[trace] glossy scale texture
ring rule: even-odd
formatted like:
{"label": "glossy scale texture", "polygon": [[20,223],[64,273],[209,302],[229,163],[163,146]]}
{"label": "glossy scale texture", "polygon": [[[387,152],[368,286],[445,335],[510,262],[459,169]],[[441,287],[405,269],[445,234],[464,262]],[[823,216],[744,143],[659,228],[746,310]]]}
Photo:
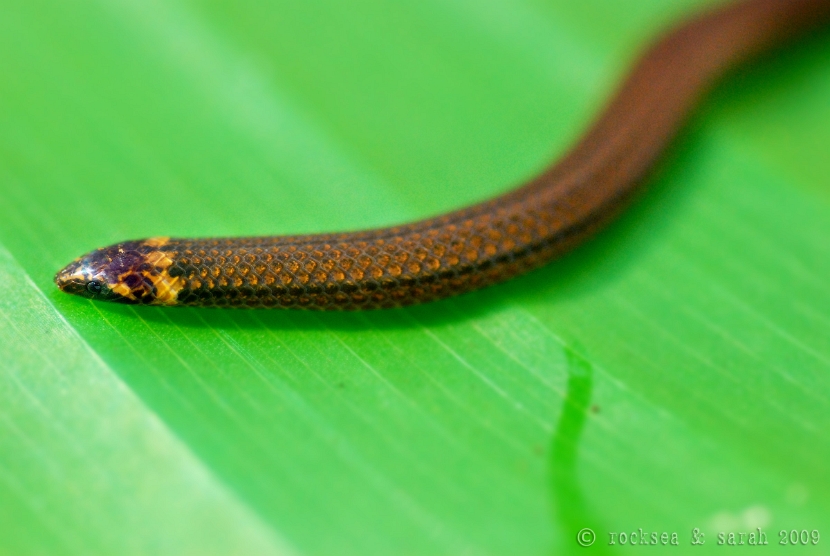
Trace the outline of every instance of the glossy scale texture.
{"label": "glossy scale texture", "polygon": [[594,233],[622,210],[701,96],[728,69],[802,31],[826,22],[830,13],[829,0],[748,0],[702,15],[670,32],[645,53],[601,116],[569,153],[529,183],[507,194],[455,212],[403,226],[350,233],[263,237],[196,239],[153,238],[121,243],[84,255],[57,274],[56,281],[62,290],[94,298],[140,304],[291,308],[338,310],[387,308],[431,301],[495,284],[544,264]]}

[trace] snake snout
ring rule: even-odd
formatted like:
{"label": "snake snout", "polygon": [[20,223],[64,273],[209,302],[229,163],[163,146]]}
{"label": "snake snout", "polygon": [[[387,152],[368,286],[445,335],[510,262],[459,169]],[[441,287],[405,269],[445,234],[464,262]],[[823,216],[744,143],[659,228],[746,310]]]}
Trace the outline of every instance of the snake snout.
{"label": "snake snout", "polygon": [[97,251],[75,260],[56,274],[54,280],[59,289],[67,293],[78,295],[89,298],[108,299],[110,292],[100,259],[100,255]]}
{"label": "snake snout", "polygon": [[67,293],[74,294],[81,294],[86,287],[86,280],[80,267],[80,261],[74,261],[61,270],[55,275],[54,280],[59,289]]}

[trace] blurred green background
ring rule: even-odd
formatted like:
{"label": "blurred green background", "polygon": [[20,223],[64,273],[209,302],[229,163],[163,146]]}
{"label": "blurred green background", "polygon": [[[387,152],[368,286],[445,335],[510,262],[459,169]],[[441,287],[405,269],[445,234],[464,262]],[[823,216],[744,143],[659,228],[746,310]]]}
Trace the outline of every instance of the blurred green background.
{"label": "blurred green background", "polygon": [[[763,528],[775,553],[781,529],[817,530],[827,538],[800,553],[822,553],[830,542],[830,241],[830,36],[821,33],[736,72],[709,97],[667,157],[641,200],[598,239],[552,265],[502,286],[431,305],[387,312],[335,314],[134,308],[94,303],[60,294],[51,282],[54,272],[82,252],[127,238],[315,232],[385,225],[443,212],[504,191],[544,167],[582,132],[648,39],[669,22],[712,3],[698,0],[460,0],[382,1],[33,0],[0,2],[0,535],[1,554],[472,554],[658,553],[670,548],[608,546],[610,532],[678,532],[675,554],[715,552],[717,532]],[[585,526],[597,531],[597,544],[579,548],[575,533]],[[707,534],[705,547],[689,546],[694,527]]]}

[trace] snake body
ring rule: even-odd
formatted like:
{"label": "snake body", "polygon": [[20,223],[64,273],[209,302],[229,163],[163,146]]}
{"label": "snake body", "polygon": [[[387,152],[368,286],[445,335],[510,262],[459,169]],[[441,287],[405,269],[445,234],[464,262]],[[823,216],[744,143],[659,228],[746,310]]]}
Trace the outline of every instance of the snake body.
{"label": "snake body", "polygon": [[90,252],[61,270],[54,279],[62,290],[96,299],[155,305],[260,307],[342,310],[386,308],[431,301],[495,284],[545,264],[593,234],[624,208],[697,102],[717,78],[733,66],[830,18],[830,0],[748,0],[699,15],[664,35],[646,51],[596,122],[565,156],[527,184],[494,199],[436,217],[401,226],[347,233],[262,237],[179,239],[162,237],[124,242]]}

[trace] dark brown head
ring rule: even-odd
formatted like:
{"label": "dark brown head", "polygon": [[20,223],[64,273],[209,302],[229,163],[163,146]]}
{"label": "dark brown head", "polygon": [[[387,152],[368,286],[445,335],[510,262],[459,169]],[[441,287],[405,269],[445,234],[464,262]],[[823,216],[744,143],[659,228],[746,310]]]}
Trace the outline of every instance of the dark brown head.
{"label": "dark brown head", "polygon": [[62,291],[92,299],[134,304],[175,305],[177,292],[181,287],[181,279],[169,276],[167,270],[172,263],[171,254],[161,249],[168,242],[169,238],[151,238],[146,240],[129,241],[98,249],[78,258],[55,275],[55,282]]}

